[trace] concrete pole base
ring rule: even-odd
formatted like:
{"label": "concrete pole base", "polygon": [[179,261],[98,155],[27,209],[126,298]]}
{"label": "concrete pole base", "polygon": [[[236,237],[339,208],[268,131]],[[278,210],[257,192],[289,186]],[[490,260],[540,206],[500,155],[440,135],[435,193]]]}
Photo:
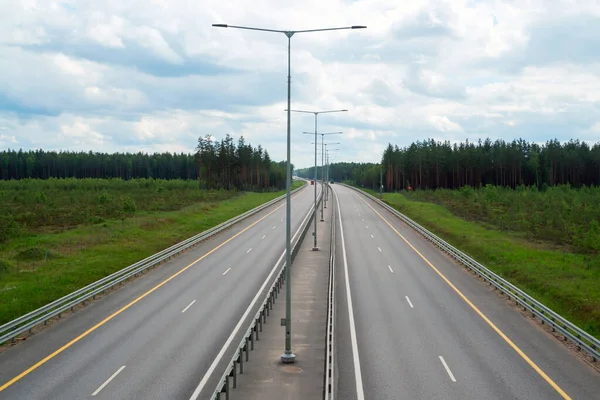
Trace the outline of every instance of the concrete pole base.
{"label": "concrete pole base", "polygon": [[296,357],[293,353],[289,352],[291,353],[285,353],[281,355],[281,362],[285,364],[288,364],[295,363],[295,359]]}
{"label": "concrete pole base", "polygon": [[319,249],[319,248],[315,246],[315,247],[312,248],[312,251],[318,251]]}

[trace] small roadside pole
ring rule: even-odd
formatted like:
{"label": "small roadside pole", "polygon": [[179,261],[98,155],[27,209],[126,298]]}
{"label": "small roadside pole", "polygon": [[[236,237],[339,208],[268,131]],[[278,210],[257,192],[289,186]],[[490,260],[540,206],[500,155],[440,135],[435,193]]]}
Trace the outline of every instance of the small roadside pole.
{"label": "small roadside pole", "polygon": [[382,199],[382,192],[383,188],[382,177],[382,168],[380,171],[380,199]]}

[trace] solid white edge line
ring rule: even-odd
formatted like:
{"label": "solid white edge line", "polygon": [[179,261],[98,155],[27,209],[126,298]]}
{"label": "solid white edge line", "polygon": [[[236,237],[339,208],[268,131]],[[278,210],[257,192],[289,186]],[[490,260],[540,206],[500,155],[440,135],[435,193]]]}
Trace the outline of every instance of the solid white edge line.
{"label": "solid white edge line", "polygon": [[224,272],[223,273],[222,275],[226,275],[231,269],[231,267],[229,268]]}
{"label": "solid white edge line", "polygon": [[439,356],[439,358],[441,361],[448,374],[453,382],[457,382],[453,374],[448,366],[446,362],[442,356]]}
{"label": "solid white edge line", "polygon": [[414,307],[411,301],[408,296],[405,296],[406,299],[408,303],[411,308],[415,308]]}
{"label": "solid white edge line", "polygon": [[391,273],[392,272],[393,273],[394,272],[391,266],[389,264],[388,267]]}
{"label": "solid white edge line", "polygon": [[[227,340],[217,355],[190,398],[190,400],[197,400],[201,392],[204,388],[209,379],[218,365],[243,324],[263,291],[285,256],[286,254],[286,250],[284,250],[260,288]],[[307,214],[292,238],[292,243],[298,235],[305,221],[312,215],[313,205]]]}
{"label": "solid white edge line", "polygon": [[382,250],[379,246],[378,248],[379,252],[382,252]]}
{"label": "solid white edge line", "polygon": [[268,235],[264,235],[260,238],[263,239]]}
{"label": "solid white edge line", "polygon": [[246,253],[248,253],[252,251],[252,248],[249,248]]}
{"label": "solid white edge line", "polygon": [[348,267],[344,236],[340,205],[338,196],[336,196],[336,201],[338,212],[340,230],[340,234],[342,245],[342,250],[345,275],[345,282],[347,298],[349,319],[351,340],[355,377],[357,397],[357,400],[365,400],[364,393],[358,348],[357,341],[356,330],[353,312],[352,299],[350,288],[349,279]]}
{"label": "solid white edge line", "polygon": [[196,301],[197,300],[193,300],[192,302],[181,311],[181,313],[183,313],[189,309]]}
{"label": "solid white edge line", "polygon": [[95,396],[107,385],[127,366],[123,365],[110,377],[94,392],[93,391],[92,396]]}

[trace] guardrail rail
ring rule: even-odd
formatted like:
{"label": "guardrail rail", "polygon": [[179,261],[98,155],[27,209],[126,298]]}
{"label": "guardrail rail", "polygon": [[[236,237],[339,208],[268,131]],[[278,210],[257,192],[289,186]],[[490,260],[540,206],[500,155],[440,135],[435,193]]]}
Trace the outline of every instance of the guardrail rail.
{"label": "guardrail rail", "polygon": [[[335,349],[334,345],[335,333],[335,329],[334,325],[335,321],[335,256],[336,248],[335,244],[336,234],[336,213],[335,204],[332,197],[331,206],[331,232],[330,249],[329,272],[328,301],[327,326],[326,340],[325,363],[324,392],[323,400],[334,400],[335,395],[334,390],[335,373],[334,369],[335,365],[334,358]],[[333,191],[329,190],[334,197]]]}
{"label": "guardrail rail", "polygon": [[[278,295],[285,282],[285,274],[286,262],[284,261],[273,283],[267,292],[263,301],[241,340],[236,348],[228,366],[219,381],[211,397],[211,400],[221,400],[221,394],[225,393],[225,399],[228,400],[232,388],[237,388],[237,382],[238,364],[239,366],[239,373],[243,375],[244,363],[249,361],[249,355],[250,351],[254,350],[254,342],[259,340],[259,334],[263,329],[263,323],[266,323]],[[315,205],[313,204],[309,212],[312,216],[306,219],[303,226],[300,227],[300,233],[295,241],[292,245],[291,255],[292,265],[304,238],[311,225],[313,218],[318,218],[317,213],[314,213]],[[317,200],[317,208],[323,199],[323,192],[322,190]]]}
{"label": "guardrail rail", "polygon": [[[203,241],[224,231],[239,222],[285,199],[285,194],[270,201],[183,241],[133,264],[86,286],[0,326],[0,345],[26,332],[31,333],[31,330],[42,323],[46,324],[51,319],[69,310],[73,311],[74,307],[96,297],[113,288],[117,285],[162,263],[189,249]],[[292,194],[309,187],[304,185],[292,191]]]}
{"label": "guardrail rail", "polygon": [[542,324],[547,324],[551,327],[553,332],[558,331],[564,336],[564,340],[570,340],[576,345],[578,350],[586,352],[596,363],[600,358],[600,340],[591,335],[520,289],[487,268],[463,252],[454,247],[381,200],[372,195],[352,186],[343,184],[348,187],[371,199],[403,221],[436,246],[466,267],[503,294],[505,294],[522,307],[524,311],[528,311],[541,320]]}

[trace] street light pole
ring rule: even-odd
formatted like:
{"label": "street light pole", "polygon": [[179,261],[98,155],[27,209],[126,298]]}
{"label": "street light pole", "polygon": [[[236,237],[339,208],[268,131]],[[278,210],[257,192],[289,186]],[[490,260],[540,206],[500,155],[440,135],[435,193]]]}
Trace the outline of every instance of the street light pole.
{"label": "street light pole", "polygon": [[[318,175],[317,162],[317,125],[318,115],[325,113],[346,112],[349,110],[345,109],[341,109],[339,110],[316,111],[300,110],[290,110],[293,112],[314,114],[315,118],[315,129],[314,133],[315,139],[315,158],[314,169],[315,167],[314,176],[314,214],[313,212],[314,226],[313,236],[314,238],[313,251],[318,251],[317,238],[317,179]],[[303,132],[303,134],[312,134],[307,132]],[[321,221],[323,221],[322,214],[321,215]],[[322,186],[322,190],[324,189]]]}
{"label": "street light pole", "polygon": [[[324,137],[325,135],[338,134],[342,134],[342,132],[333,132],[329,133],[320,133],[320,134],[322,137],[322,143],[321,141],[322,147],[321,151],[322,157],[322,167],[323,169],[323,164],[324,148],[323,143],[324,145]],[[321,206],[321,216],[320,221],[322,222],[324,221],[323,214],[324,203],[322,201]],[[323,179],[323,173],[322,175],[322,181]],[[322,183],[323,184],[324,184],[323,180]],[[315,143],[317,143],[316,140]]]}
{"label": "street light pole", "polygon": [[328,208],[326,206],[328,197],[329,179],[329,173],[328,156],[328,152],[327,145],[336,144],[341,144],[338,142],[334,143],[325,143],[324,146],[325,148],[323,153],[322,154],[325,158],[324,171],[325,169],[325,182],[326,182],[325,186],[324,207],[324,208]]}
{"label": "street light pole", "polygon": [[[330,167],[331,163],[330,154],[331,151],[336,151],[340,149],[326,149],[327,170],[327,181],[329,185],[330,179],[331,181],[330,174]],[[329,195],[329,192],[326,194]],[[329,186],[328,187],[329,189]]]}
{"label": "street light pole", "polygon": [[288,38],[288,74],[287,97],[287,163],[286,196],[287,205],[286,208],[286,258],[285,271],[286,293],[286,319],[285,350],[281,357],[282,363],[295,363],[295,357],[291,348],[291,149],[291,111],[291,37],[297,33],[304,33],[353,29],[363,29],[367,26],[355,26],[331,28],[291,31],[269,29],[223,24],[212,24],[213,27],[226,28],[232,28],[257,31],[269,32],[283,34]]}

